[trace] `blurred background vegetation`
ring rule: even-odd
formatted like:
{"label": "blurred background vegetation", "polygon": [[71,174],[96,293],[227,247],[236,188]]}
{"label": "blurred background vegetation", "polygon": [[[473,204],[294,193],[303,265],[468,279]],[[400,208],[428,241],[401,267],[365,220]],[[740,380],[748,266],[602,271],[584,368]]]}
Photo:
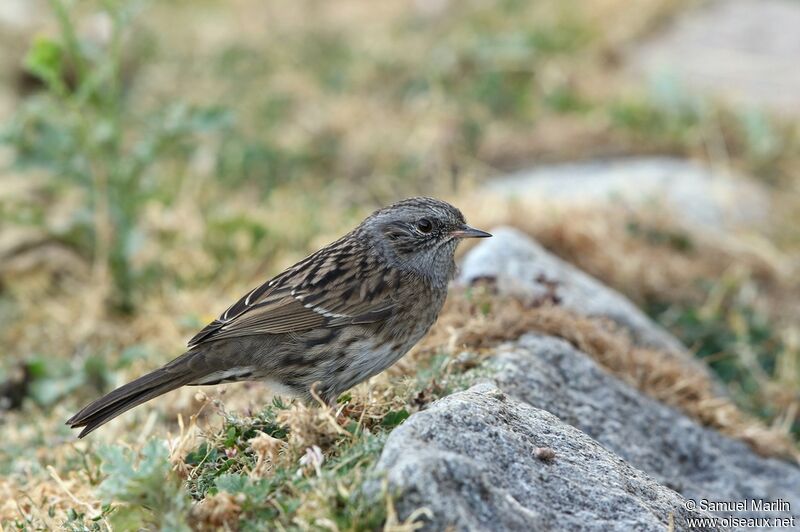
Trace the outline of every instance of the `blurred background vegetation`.
{"label": "blurred background vegetation", "polygon": [[[66,520],[75,528],[101,526],[112,505],[86,507],[41,491],[58,486],[98,485],[100,454],[120,471],[129,465],[123,450],[97,450],[94,442],[76,444],[62,422],[72,410],[116,385],[179,354],[183,341],[246,289],[343,233],[376,207],[410,195],[424,194],[459,200],[498,175],[537,164],[645,154],[672,155],[725,166],[762,182],[775,199],[774,218],[760,236],[789,272],[767,281],[734,260],[697,275],[686,273],[682,289],[649,290],[593,262],[581,250],[554,236],[542,242],[630,296],[710,363],[742,409],[796,436],[800,433],[800,343],[795,270],[799,256],[800,134],[792,117],[695,96],[678,83],[642,79],[626,66],[629,51],[698,3],[690,0],[600,0],[336,1],[53,0],[9,3],[0,10],[0,143],[0,424],[8,438],[0,452],[0,474],[12,499],[26,493],[31,501],[3,507],[3,526],[38,527]],[[609,236],[699,259],[703,254],[681,230],[647,225],[630,216]],[[140,450],[157,420],[173,428],[176,411],[191,412],[191,392],[161,409],[158,419],[140,412],[143,432],[118,431],[119,441]],[[147,505],[181,513],[187,508],[178,489]],[[105,485],[108,501],[137,497],[135,488]],[[223,432],[235,441],[256,429],[232,425]],[[169,473],[154,465],[138,489]],[[157,445],[142,451],[155,465],[164,455]],[[364,517],[340,516],[344,529]],[[385,426],[387,430],[403,419],[396,411]]]}

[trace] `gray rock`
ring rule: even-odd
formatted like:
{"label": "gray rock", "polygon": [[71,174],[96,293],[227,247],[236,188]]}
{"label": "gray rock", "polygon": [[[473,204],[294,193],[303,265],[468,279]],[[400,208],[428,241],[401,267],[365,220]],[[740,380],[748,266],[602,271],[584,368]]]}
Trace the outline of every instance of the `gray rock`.
{"label": "gray rock", "polygon": [[680,15],[667,29],[630,52],[630,63],[634,72],[648,76],[656,81],[677,83],[691,90],[720,96],[734,103],[771,109],[783,114],[800,114],[800,71],[797,66],[800,55],[800,3],[792,0],[726,0],[709,2],[699,9]]}
{"label": "gray rock", "polygon": [[[376,468],[389,481],[400,517],[405,519],[424,507],[426,530],[655,530],[690,530],[687,519],[707,510],[717,518],[704,529],[781,529],[775,518],[800,520],[800,469],[797,465],[757,455],[745,444],[703,427],[677,410],[648,397],[605,371],[591,358],[561,339],[530,333],[498,348],[487,363],[494,380],[445,398],[414,415],[390,434]],[[517,231],[500,228],[492,239],[472,250],[465,259],[460,279],[464,282],[491,276],[503,290],[534,298],[552,297],[553,283],[562,304],[584,314],[609,316],[628,328],[643,342],[671,347],[677,342],[651,322],[621,295],[551,255]],[[771,520],[756,527],[738,520],[763,517]],[[771,511],[759,510],[755,504],[774,505]],[[724,505],[743,504],[745,508],[725,509]],[[675,356],[688,356],[678,345]]]}
{"label": "gray rock", "polygon": [[[686,511],[684,498],[628,464],[588,436],[549,413],[509,397],[490,384],[480,384],[464,392],[454,394],[435,403],[427,410],[413,415],[389,436],[376,469],[386,473],[390,488],[395,491],[397,512],[405,518],[421,507],[429,510],[425,530],[514,531],[541,530],[664,531],[673,519],[676,529],[681,529],[689,516],[709,515]],[[551,449],[554,455],[550,460],[540,452],[542,448]]]}
{"label": "gray rock", "polygon": [[679,341],[662,328],[653,322],[623,295],[604,285],[594,278],[550,253],[525,234],[513,228],[503,227],[492,229],[493,238],[486,240],[468,252],[462,263],[458,281],[465,284],[470,284],[479,279],[489,278],[495,281],[501,292],[535,300],[548,297],[554,292],[561,305],[581,315],[593,317],[607,317],[628,330],[638,344],[665,350],[678,356],[689,363],[696,364],[695,358],[689,355]]}
{"label": "gray rock", "polygon": [[[745,444],[703,427],[683,414],[648,397],[609,374],[592,359],[563,340],[539,335],[527,335],[499,349],[491,364],[496,371],[495,380],[498,387],[523,402],[547,411],[592,437],[607,449],[689,499],[720,501],[788,501],[800,525],[800,468],[782,461],[758,456]],[[733,515],[740,517],[791,515],[790,512],[767,514],[751,511],[719,512],[719,516]]]}
{"label": "gray rock", "polygon": [[494,179],[485,185],[481,193],[496,194],[506,198],[539,199],[546,200],[549,205],[581,205],[610,204],[631,206],[658,206],[672,212],[677,221],[694,230],[715,231],[756,225],[768,219],[770,211],[769,195],[764,188],[755,182],[682,159],[663,157],[643,157],[549,165],[537,167]]}

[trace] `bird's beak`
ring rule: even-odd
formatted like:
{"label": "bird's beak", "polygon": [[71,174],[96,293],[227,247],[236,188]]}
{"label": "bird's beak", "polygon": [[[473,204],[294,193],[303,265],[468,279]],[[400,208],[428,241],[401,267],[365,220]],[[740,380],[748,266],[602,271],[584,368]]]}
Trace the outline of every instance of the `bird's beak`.
{"label": "bird's beak", "polygon": [[450,235],[457,238],[484,238],[493,236],[490,233],[465,225],[462,227],[454,231],[450,232]]}

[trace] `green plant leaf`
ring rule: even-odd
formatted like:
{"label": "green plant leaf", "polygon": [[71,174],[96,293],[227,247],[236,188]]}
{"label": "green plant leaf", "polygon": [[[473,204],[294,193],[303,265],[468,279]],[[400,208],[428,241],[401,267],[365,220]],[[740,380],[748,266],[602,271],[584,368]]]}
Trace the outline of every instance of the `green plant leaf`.
{"label": "green plant leaf", "polygon": [[58,41],[44,36],[39,36],[35,38],[24,60],[24,66],[29,72],[49,85],[56,83],[60,78],[62,72],[64,59],[63,47]]}
{"label": "green plant leaf", "polygon": [[218,490],[230,493],[236,493],[243,492],[247,486],[248,482],[248,478],[246,476],[235,474],[223,474],[215,479],[215,485]]}
{"label": "green plant leaf", "polygon": [[402,409],[398,411],[391,411],[385,415],[381,423],[382,426],[388,428],[394,428],[400,424],[409,417],[409,413],[406,409]]}

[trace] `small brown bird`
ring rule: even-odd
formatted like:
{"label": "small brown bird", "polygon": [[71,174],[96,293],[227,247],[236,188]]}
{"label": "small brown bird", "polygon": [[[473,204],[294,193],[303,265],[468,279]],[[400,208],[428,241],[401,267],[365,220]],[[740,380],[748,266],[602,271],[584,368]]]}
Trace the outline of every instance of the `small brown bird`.
{"label": "small brown bird", "polygon": [[72,428],[83,427],[80,438],[133,407],[184,385],[207,385],[256,379],[268,383],[276,392],[312,399],[312,390],[331,405],[341,393],[392,365],[423,337],[435,321],[445,301],[448,284],[455,272],[454,252],[462,238],[487,237],[491,234],[467,226],[461,212],[450,204],[430,197],[410,198],[374,212],[349,233],[246,294],[190,340],[188,350],[168,364],[117,389],[88,405],[66,422]]}

